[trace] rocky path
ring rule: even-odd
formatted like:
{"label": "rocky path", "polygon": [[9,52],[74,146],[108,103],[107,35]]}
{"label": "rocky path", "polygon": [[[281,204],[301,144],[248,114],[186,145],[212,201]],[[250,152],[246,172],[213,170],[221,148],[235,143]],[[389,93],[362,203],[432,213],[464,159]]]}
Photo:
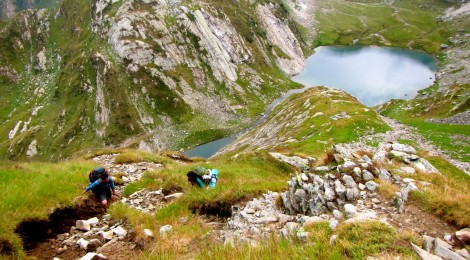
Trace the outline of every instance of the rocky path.
{"label": "rocky path", "polygon": [[[367,221],[379,221],[401,232],[410,232],[430,242],[424,249],[414,245],[414,251],[424,259],[470,259],[467,251],[460,248],[462,239],[454,227],[433,215],[425,212],[414,206],[406,204],[409,192],[413,190],[425,189],[432,184],[393,174],[389,167],[396,167],[393,171],[401,171],[406,175],[412,175],[418,170],[430,174],[438,174],[437,170],[423,158],[419,157],[413,147],[397,143],[381,145],[375,152],[367,151],[374,155],[371,159],[366,155],[360,156],[359,151],[363,152],[364,147],[351,148],[344,145],[335,146],[334,160],[345,162],[335,166],[325,166],[309,168],[309,160],[294,156],[290,157],[275,153],[270,153],[275,158],[297,167],[300,171],[288,181],[288,190],[282,193],[270,192],[247,203],[245,207],[235,207],[225,229],[218,231],[222,243],[231,245],[247,243],[255,246],[261,243],[262,239],[273,234],[286,237],[296,236],[303,242],[311,236],[305,227],[317,223],[327,223],[333,232],[339,224]],[[397,187],[394,199],[387,198],[376,190],[386,183]],[[396,157],[391,163],[386,155],[390,153]],[[333,244],[338,235],[333,234],[329,242]],[[281,198],[283,207],[279,208],[279,198]]]}
{"label": "rocky path", "polygon": [[430,155],[436,155],[440,156],[444,158],[455,166],[469,175],[470,175],[470,163],[457,160],[453,159],[446,153],[433,145],[426,139],[421,135],[419,134],[417,130],[409,126],[404,125],[390,118],[382,117],[382,118],[393,130],[392,132],[388,132],[384,134],[380,134],[381,137],[388,141],[392,142],[397,141],[400,139],[405,139],[414,140],[418,144],[420,149],[428,151]]}
{"label": "rocky path", "polygon": [[441,156],[458,168],[466,173],[470,175],[470,163],[466,162],[462,162],[458,160],[453,159],[444,151],[438,148],[433,145],[425,138],[419,134],[418,130],[400,123],[395,120],[385,117],[380,117],[393,129],[384,133],[381,133],[364,136],[360,138],[359,142],[352,143],[343,145],[349,149],[363,149],[372,151],[376,149],[366,144],[369,142],[373,141],[385,144],[385,143],[389,143],[398,142],[401,140],[413,140],[417,144],[419,149],[426,151],[432,156]]}
{"label": "rocky path", "polygon": [[[93,259],[132,259],[136,249],[138,251],[141,243],[146,243],[142,240],[135,241],[136,235],[131,226],[123,220],[114,220],[102,209],[96,216],[88,219],[73,219],[75,225],[70,227],[67,231],[56,235],[56,236],[38,244],[32,249],[28,251],[29,255],[33,256],[37,259],[80,259],[84,260]],[[93,160],[98,162],[109,171],[113,178],[123,180],[116,182],[116,192],[120,198],[126,185],[139,180],[147,170],[158,170],[163,168],[163,165],[149,162],[144,162],[125,164],[117,164],[114,162],[117,154],[97,156]],[[121,202],[146,214],[152,214],[157,210],[173,199],[180,197],[183,193],[176,193],[165,196],[162,190],[152,191],[143,189],[138,191],[126,198],[122,198]],[[83,204],[83,207],[95,208],[100,206],[97,202],[93,200],[91,192],[88,196],[84,196],[77,198],[75,204]],[[146,229],[141,237],[145,239],[152,239],[153,235],[152,230]],[[171,231],[171,227],[164,227],[160,230],[162,234]]]}

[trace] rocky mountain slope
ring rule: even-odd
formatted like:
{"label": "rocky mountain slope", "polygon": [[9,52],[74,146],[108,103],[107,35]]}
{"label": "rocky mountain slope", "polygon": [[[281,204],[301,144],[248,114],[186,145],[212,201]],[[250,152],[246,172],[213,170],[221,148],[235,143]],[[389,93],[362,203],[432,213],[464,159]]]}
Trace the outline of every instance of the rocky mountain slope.
{"label": "rocky mountain slope", "polygon": [[9,18],[13,17],[16,13],[22,11],[20,10],[35,8],[48,8],[52,7],[56,5],[57,1],[53,0],[3,0],[0,4],[0,19],[3,18]]}
{"label": "rocky mountain slope", "polygon": [[[0,144],[0,152],[10,158],[33,157],[56,159],[63,158],[83,148],[109,146],[131,146],[143,149],[179,149],[207,141],[234,131],[247,124],[260,113],[265,105],[282,91],[297,86],[286,78],[302,70],[305,57],[305,41],[297,27],[301,26],[292,17],[284,1],[241,1],[236,4],[208,1],[115,1],[97,0],[89,2],[64,1],[57,9],[28,10],[3,23],[1,30],[0,86],[3,93],[0,108],[0,135],[6,137]],[[299,13],[308,7],[305,3]]]}

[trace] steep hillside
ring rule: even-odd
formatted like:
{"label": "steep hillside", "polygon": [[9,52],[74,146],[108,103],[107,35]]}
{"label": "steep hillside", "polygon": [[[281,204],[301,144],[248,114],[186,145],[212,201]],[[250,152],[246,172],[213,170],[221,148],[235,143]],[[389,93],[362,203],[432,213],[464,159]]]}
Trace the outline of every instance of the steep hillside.
{"label": "steep hillside", "polygon": [[[460,28],[442,46],[441,65],[437,73],[435,85],[427,89],[421,91],[415,99],[409,101],[399,100],[392,100],[376,108],[381,114],[399,120],[404,123],[415,127],[435,145],[447,153],[453,158],[468,163],[470,162],[470,64],[468,58],[470,54],[469,32],[470,24],[470,3],[465,3],[459,8],[451,8],[443,15],[438,18],[447,21],[453,28]],[[470,167],[466,170],[470,172]]]}
{"label": "steep hillside", "polygon": [[303,94],[294,95],[276,107],[265,123],[259,125],[227,147],[224,152],[232,151],[255,150],[263,149],[280,151],[286,153],[302,153],[311,156],[318,156],[331,147],[333,143],[349,142],[357,140],[362,136],[369,134],[383,132],[390,128],[378,116],[375,111],[367,108],[350,95],[340,90],[323,87],[317,87],[306,90]]}
{"label": "steep hillside", "polygon": [[56,5],[58,1],[56,0],[3,0],[0,4],[0,19],[10,18],[14,16],[16,13],[22,11],[20,10],[35,8],[48,8],[52,7]]}
{"label": "steep hillside", "polygon": [[283,2],[263,1],[242,1],[234,3],[215,1],[198,2],[186,1],[67,1],[55,10],[26,10],[2,25],[0,49],[0,87],[2,91],[0,110],[0,136],[4,136],[0,144],[0,153],[9,158],[29,157],[55,159],[63,158],[82,148],[109,146],[131,146],[143,149],[178,149],[192,146],[230,133],[245,126],[261,112],[266,104],[284,90],[298,86],[285,77],[300,72],[303,68],[304,56],[304,41],[295,21],[291,18],[287,7]]}

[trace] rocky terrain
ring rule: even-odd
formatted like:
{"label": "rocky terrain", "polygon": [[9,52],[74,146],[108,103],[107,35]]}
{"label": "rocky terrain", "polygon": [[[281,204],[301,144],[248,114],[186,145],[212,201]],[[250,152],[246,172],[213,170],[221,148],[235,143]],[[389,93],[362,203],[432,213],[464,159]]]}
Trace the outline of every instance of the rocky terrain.
{"label": "rocky terrain", "polygon": [[[306,53],[305,46],[293,18],[279,2],[263,3],[252,2],[237,6],[220,3],[215,6],[205,2],[161,1],[112,1],[96,0],[86,4],[66,1],[56,10],[28,10],[17,15],[13,24],[7,23],[1,30],[5,44],[0,47],[2,58],[0,69],[1,85],[6,90],[1,114],[2,126],[0,134],[9,136],[1,145],[2,153],[12,158],[57,158],[68,156],[83,148],[102,146],[132,146],[147,150],[178,149],[185,148],[237,130],[254,119],[261,108],[277,96],[282,91],[297,86],[287,78],[302,71]],[[302,23],[309,17],[305,13],[314,7],[307,0],[296,9],[303,17]],[[243,12],[243,19],[236,18],[236,12]],[[67,34],[73,41],[63,41]],[[83,42],[87,48],[73,42]],[[55,151],[61,142],[61,152]]]}
{"label": "rocky terrain", "polygon": [[[219,223],[211,221],[214,236],[219,237],[220,243],[234,245],[247,243],[255,247],[265,238],[273,235],[289,238],[295,236],[301,241],[307,241],[310,235],[304,227],[322,223],[327,224],[333,231],[342,223],[377,221],[401,231],[410,231],[424,238],[424,250],[413,244],[413,248],[422,259],[470,259],[467,250],[461,247],[461,243],[466,241],[467,230],[459,230],[434,216],[406,203],[410,192],[428,188],[432,183],[414,180],[413,175],[419,172],[427,174],[440,174],[429,162],[417,155],[414,147],[397,143],[381,143],[378,149],[364,151],[364,147],[352,145],[335,145],[332,159],[340,164],[336,166],[328,165],[314,166],[316,160],[312,158],[291,157],[276,153],[270,153],[274,158],[292,165],[298,169],[287,182],[287,190],[281,193],[269,192],[261,197],[232,208],[232,215],[228,220]],[[77,220],[68,232],[58,234],[53,238],[39,244],[31,250],[30,254],[41,259],[49,259],[53,255],[57,259],[102,259],[131,258],[145,248],[146,244],[157,236],[163,237],[172,232],[172,225],[161,225],[159,234],[155,234],[149,229],[144,229],[142,234],[136,234],[132,226],[127,221],[113,218],[108,214],[100,214],[93,218]],[[162,169],[161,165],[149,163],[114,164],[115,155],[103,155],[93,159],[108,169],[123,185],[118,186],[118,194],[129,183],[139,180],[145,171]],[[119,201],[145,214],[152,214],[169,203],[180,198],[184,193],[164,194],[162,190],[150,190],[142,189]],[[384,184],[395,186],[397,191],[392,198],[379,191]],[[335,233],[330,239],[330,244],[334,244],[338,237]],[[201,220],[210,222],[209,218],[201,216]]]}

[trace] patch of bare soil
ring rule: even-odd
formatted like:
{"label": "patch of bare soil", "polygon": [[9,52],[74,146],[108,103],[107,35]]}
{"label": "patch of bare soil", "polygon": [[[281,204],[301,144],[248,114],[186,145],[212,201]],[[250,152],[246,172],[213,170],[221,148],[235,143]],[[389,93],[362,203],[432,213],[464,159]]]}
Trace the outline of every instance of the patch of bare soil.
{"label": "patch of bare soil", "polygon": [[[76,220],[83,219],[87,219],[96,216],[101,216],[105,211],[99,203],[90,197],[79,197],[73,206],[57,209],[50,215],[48,220],[32,219],[26,220],[20,223],[16,229],[15,232],[19,234],[23,241],[24,248],[28,255],[38,259],[50,259],[57,254],[58,247],[55,244],[56,236],[70,231],[71,227],[75,225]],[[71,250],[67,250],[68,253],[64,259],[76,259],[80,254],[76,254]]]}
{"label": "patch of bare soil", "polygon": [[457,230],[457,228],[453,226],[433,215],[429,213],[425,212],[421,210],[417,207],[413,205],[405,205],[405,212],[401,214],[390,212],[386,213],[387,220],[394,228],[400,232],[409,231],[407,232],[412,232],[420,236],[427,235],[433,237],[438,237],[442,238],[446,234],[454,234]]}

